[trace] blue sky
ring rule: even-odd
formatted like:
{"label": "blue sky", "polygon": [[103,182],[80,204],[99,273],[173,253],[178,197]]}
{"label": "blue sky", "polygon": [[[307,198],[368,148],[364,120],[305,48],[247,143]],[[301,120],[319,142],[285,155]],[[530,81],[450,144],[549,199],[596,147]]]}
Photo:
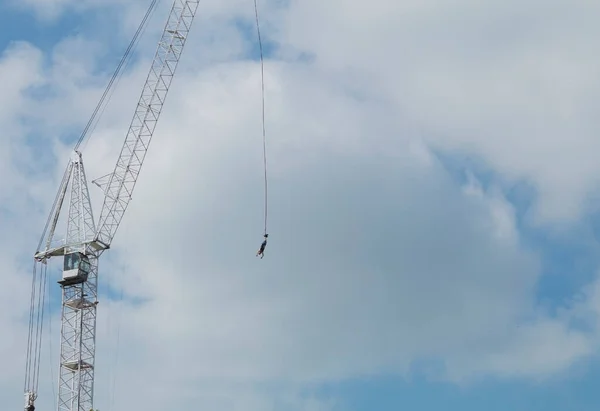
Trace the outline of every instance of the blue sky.
{"label": "blue sky", "polygon": [[[0,35],[0,41],[3,51],[11,41],[29,41],[40,45],[40,47],[50,47],[64,35],[62,30],[48,30],[48,26],[40,25],[34,15],[28,12],[20,12],[11,7],[6,1],[1,4],[2,11],[0,19],[3,29]],[[75,24],[75,21],[70,22]]]}
{"label": "blue sky", "polygon": [[[597,125],[592,103],[600,94],[590,35],[597,28],[586,20],[559,19],[554,27],[563,37],[551,35],[547,17],[600,15],[600,9],[581,2],[561,2],[541,16],[536,0],[523,12],[520,2],[491,3],[474,8],[465,0],[448,11],[442,3],[376,0],[368,12],[345,0],[297,3],[261,2],[267,67],[267,107],[271,186],[271,235],[266,258],[257,264],[253,248],[260,243],[262,202],[259,73],[252,3],[232,0],[230,4],[209,3],[201,8],[133,202],[113,250],[101,263],[97,409],[126,408],[133,399],[121,385],[130,378],[132,393],[157,393],[142,405],[151,411],[179,401],[231,410],[442,410],[588,411],[600,405],[595,389],[600,373],[597,355],[600,344],[598,273],[600,227],[597,211]],[[0,47],[5,63],[22,62],[23,86],[0,100],[5,131],[0,204],[4,236],[0,261],[10,268],[7,279],[15,291],[1,295],[9,307],[26,300],[30,271],[25,249],[34,247],[72,141],[83,128],[147,4],[113,0],[109,5],[57,3],[57,14],[43,14],[54,4],[31,1],[19,9],[0,2]],[[85,154],[89,181],[109,171],[114,164],[169,5],[164,0],[151,20],[149,28]],[[13,315],[0,317],[1,332],[15,336],[0,351],[15,373],[0,379],[0,394],[12,408],[20,405],[20,359],[27,303]],[[59,294],[53,280],[52,351],[44,355],[56,364]],[[41,402],[52,405],[49,363],[43,365]],[[40,64],[31,49],[16,57],[9,45],[26,41],[44,56]],[[512,42],[506,22],[514,21],[523,32],[522,43]],[[60,42],[77,37],[72,55],[61,53]],[[110,390],[115,380],[119,388],[113,405]],[[33,159],[30,170],[19,163],[20,158]],[[172,367],[183,362],[192,365],[183,371]],[[96,204],[100,194],[90,185]]]}

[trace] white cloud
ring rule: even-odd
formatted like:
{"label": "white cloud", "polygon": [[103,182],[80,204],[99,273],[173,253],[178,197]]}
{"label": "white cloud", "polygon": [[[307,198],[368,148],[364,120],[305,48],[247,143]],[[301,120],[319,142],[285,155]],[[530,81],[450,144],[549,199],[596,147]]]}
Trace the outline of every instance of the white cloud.
{"label": "white cloud", "polygon": [[312,1],[293,3],[281,33],[287,41],[302,49],[313,51],[320,66],[336,72],[351,67],[371,76],[371,87],[397,101],[397,114],[404,121],[418,124],[430,144],[446,150],[457,150],[482,157],[508,178],[530,181],[540,193],[536,217],[539,221],[568,220],[577,219],[586,209],[585,198],[597,183],[598,166],[593,154],[597,148],[595,141],[596,116],[587,108],[597,95],[598,81],[595,68],[599,64],[593,41],[598,4],[586,1],[544,3],[539,1],[486,3],[463,1],[396,2],[381,0],[370,3],[368,9],[339,0],[322,5]]}
{"label": "white cloud", "polygon": [[[13,0],[9,2],[13,8],[24,10],[31,10],[36,16],[40,20],[45,23],[52,23],[62,16],[67,11],[72,10],[78,12],[82,12],[91,9],[117,5],[122,6],[125,2],[121,0],[83,0],[79,1],[67,0]],[[134,7],[143,2],[141,0],[133,1]]]}
{"label": "white cloud", "polygon": [[[296,393],[303,384],[385,372],[406,373],[413,361],[432,358],[444,362],[446,372],[435,376],[460,380],[483,374],[540,378],[560,372],[597,349],[594,321],[591,334],[569,328],[569,320],[538,313],[533,296],[540,273],[539,257],[522,246],[513,208],[497,187],[485,191],[473,177],[465,188],[449,178],[428,147],[480,155],[508,179],[527,179],[540,191],[540,217],[576,217],[596,177],[590,128],[579,128],[577,119],[592,120],[574,108],[587,98],[585,52],[569,66],[539,48],[540,34],[546,33],[533,14],[516,15],[513,2],[490,8],[464,1],[449,10],[444,2],[398,3],[378,1],[365,11],[337,4],[293,3],[280,22],[281,8],[263,13],[289,50],[314,52],[315,63],[267,62],[267,123],[270,179],[270,240],[264,261],[253,257],[262,237],[262,190],[259,67],[254,63],[232,61],[248,47],[231,26],[218,31],[216,22],[197,22],[132,202],[110,253],[100,262],[102,282],[146,302],[117,304],[104,299],[99,306],[98,407],[105,410],[110,403],[111,374],[116,373],[116,405],[154,410],[195,404],[218,409],[332,410],[335,400],[304,399]],[[2,203],[17,215],[1,217],[3,231],[15,234],[1,240],[0,258],[11,286],[0,290],[0,329],[11,330],[15,338],[0,345],[0,356],[18,370],[15,352],[23,345],[24,325],[6,313],[15,307],[27,310],[28,278],[19,253],[32,246],[63,169],[36,176],[29,194],[45,205],[27,203],[25,188],[32,177],[15,166],[15,158],[33,158],[23,139],[32,129],[64,166],[68,149],[56,137],[83,126],[104,86],[92,73],[99,43],[81,36],[66,40],[53,51],[50,66],[42,66],[40,51],[23,44],[6,53],[0,72],[18,73],[0,100],[0,118],[9,132],[1,136],[4,150],[0,170],[5,175]],[[142,44],[146,56],[128,72],[84,154],[90,180],[111,172],[155,46]],[[520,26],[524,40],[501,37],[500,22],[532,22]],[[596,297],[591,293],[571,314],[597,315]],[[40,101],[23,91],[41,83],[56,92]],[[2,379],[2,396],[20,401],[18,387]],[[224,21],[229,15],[210,2],[206,13]],[[548,64],[541,79],[533,56],[542,56]],[[288,390],[275,392],[260,383],[280,381]],[[30,130],[18,119],[26,113],[35,120]],[[48,382],[40,404],[52,404]],[[554,53],[574,53],[565,41]],[[100,192],[91,185],[97,206]],[[585,24],[570,39],[582,35]],[[224,41],[205,40],[209,34]],[[559,92],[569,100],[552,98]]]}

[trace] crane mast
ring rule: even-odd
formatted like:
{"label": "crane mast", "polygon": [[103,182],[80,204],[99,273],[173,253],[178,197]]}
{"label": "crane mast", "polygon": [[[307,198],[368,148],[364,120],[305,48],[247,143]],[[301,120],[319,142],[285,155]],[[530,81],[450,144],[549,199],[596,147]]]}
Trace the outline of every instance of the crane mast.
{"label": "crane mast", "polygon": [[[64,260],[62,279],[58,282],[62,289],[61,345],[58,396],[56,405],[58,411],[89,411],[93,409],[95,360],[98,259],[110,246],[128,205],[163,107],[199,4],[199,0],[175,0],[172,7],[121,151],[113,172],[93,182],[103,190],[105,196],[97,227],[95,224],[81,152],[76,150],[67,167],[49,218],[50,229],[35,254],[35,264],[46,264],[50,258],[62,256]],[[69,197],[69,207],[66,224],[66,239],[55,242],[54,236],[67,193]],[[26,376],[25,399],[25,410],[32,410],[37,396],[37,381],[29,384]]]}

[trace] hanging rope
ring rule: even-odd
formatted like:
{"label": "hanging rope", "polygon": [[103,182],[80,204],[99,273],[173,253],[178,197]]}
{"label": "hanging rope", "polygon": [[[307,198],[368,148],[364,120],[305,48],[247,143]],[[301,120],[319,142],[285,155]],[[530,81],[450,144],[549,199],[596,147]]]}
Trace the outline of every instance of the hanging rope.
{"label": "hanging rope", "polygon": [[[267,166],[266,143],[265,118],[265,102],[264,69],[264,62],[262,41],[261,37],[258,11],[257,0],[254,0],[254,4],[256,24],[260,53],[261,77],[261,90],[262,112],[262,126],[263,148],[264,185],[264,234],[265,240],[263,244],[266,245],[266,239],[268,236],[267,232],[268,212],[268,189]],[[264,246],[261,246],[260,255],[264,250]]]}

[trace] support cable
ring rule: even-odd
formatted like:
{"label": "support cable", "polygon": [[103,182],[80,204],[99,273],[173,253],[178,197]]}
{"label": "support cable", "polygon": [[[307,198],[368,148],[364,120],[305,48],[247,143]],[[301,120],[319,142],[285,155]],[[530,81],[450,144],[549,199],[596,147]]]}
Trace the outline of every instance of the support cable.
{"label": "support cable", "polygon": [[[67,166],[63,175],[59,189],[57,193],[51,210],[46,222],[41,236],[36,250],[36,253],[40,251],[41,249],[49,227],[55,213],[56,208],[61,198],[61,194],[64,190],[64,186],[68,183],[70,171],[70,167]],[[34,267],[34,277],[35,275],[35,265]],[[37,264],[37,260],[35,263]]]}
{"label": "support cable", "polygon": [[38,301],[37,302],[38,309],[36,334],[38,337],[36,342],[35,351],[36,357],[35,355],[34,367],[35,371],[33,383],[34,384],[35,392],[37,392],[39,384],[39,372],[41,361],[41,355],[43,335],[43,326],[44,322],[46,290],[47,274],[47,265],[43,264],[41,271],[41,277],[39,283]]}
{"label": "support cable", "polygon": [[38,390],[39,382],[39,375],[43,335],[43,325],[46,299],[47,277],[47,268],[44,264],[39,271],[39,276],[37,268],[38,263],[34,263],[30,303],[29,330],[26,360],[26,367],[24,389],[25,392],[36,394]]}
{"label": "support cable", "polygon": [[105,99],[111,90],[113,84],[119,75],[123,66],[127,61],[132,50],[135,46],[138,40],[140,34],[143,30],[147,22],[155,7],[158,0],[152,0],[152,1],[142,21],[138,27],[133,37],[110,80],[101,98],[75,146],[74,150],[77,150],[87,135],[94,122],[96,116],[101,109]]}
{"label": "support cable", "polygon": [[26,360],[26,365],[24,387],[25,393],[30,387],[30,379],[32,360],[31,362],[32,350],[32,343],[34,323],[35,309],[35,287],[37,279],[37,261],[34,265],[33,270],[32,283],[30,295],[30,304],[29,323],[28,338]]}
{"label": "support cable", "polygon": [[260,53],[261,75],[261,90],[262,112],[262,126],[263,148],[264,185],[264,233],[265,239],[268,235],[267,233],[268,211],[268,189],[267,166],[266,140],[265,119],[265,98],[264,65],[263,48],[260,29],[260,25],[258,11],[257,0],[254,0],[255,17]]}
{"label": "support cable", "polygon": [[[53,334],[52,329],[52,315],[50,295],[50,282],[47,281],[47,287],[46,291],[48,294],[47,304],[46,308],[48,311],[48,339],[49,351],[52,355],[53,352],[52,339]],[[53,398],[56,398],[56,392],[54,376],[54,369],[53,362],[49,361],[50,374],[51,378],[51,382]]]}
{"label": "support cable", "polygon": [[[92,134],[95,130],[98,124],[110,102],[115,91],[118,87],[120,81],[122,77],[122,74],[117,77],[115,82],[110,92],[107,96],[107,101],[94,123],[89,130],[87,134]],[[147,23],[146,25],[143,20],[139,27],[142,27],[141,31],[138,30],[135,35],[139,37],[143,37],[147,28]],[[151,5],[149,9],[150,12],[143,18],[147,20],[151,19],[153,15],[156,10],[156,6]],[[129,54],[134,53],[139,42],[135,43],[135,37],[130,44]],[[127,68],[131,61],[131,59],[127,59],[125,62],[125,55],[122,61],[124,61],[123,67],[120,69],[122,70]],[[87,139],[84,144],[81,151],[84,151],[90,139]]]}

